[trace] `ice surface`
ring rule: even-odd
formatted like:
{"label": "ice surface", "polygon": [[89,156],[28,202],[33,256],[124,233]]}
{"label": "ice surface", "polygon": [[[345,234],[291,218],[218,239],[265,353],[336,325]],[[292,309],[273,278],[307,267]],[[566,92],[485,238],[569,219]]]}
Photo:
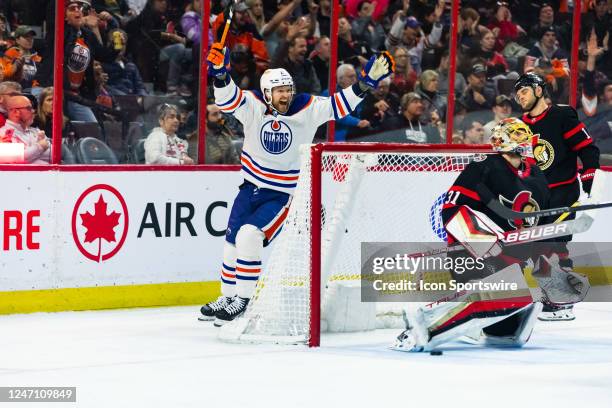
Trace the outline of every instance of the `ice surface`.
{"label": "ice surface", "polygon": [[309,349],[305,346],[237,345],[218,342],[212,322],[197,322],[198,307],[179,307],[0,316],[0,386],[77,386],[77,403],[0,404],[1,407],[123,407],[310,407],[461,407],[466,406],[511,407],[612,407],[612,303],[586,303],[576,306],[576,320],[572,322],[538,322],[532,338],[524,349],[490,349],[459,343],[447,345],[442,356],[396,352],[386,348],[400,331],[388,330],[367,333],[324,335],[320,349]]}

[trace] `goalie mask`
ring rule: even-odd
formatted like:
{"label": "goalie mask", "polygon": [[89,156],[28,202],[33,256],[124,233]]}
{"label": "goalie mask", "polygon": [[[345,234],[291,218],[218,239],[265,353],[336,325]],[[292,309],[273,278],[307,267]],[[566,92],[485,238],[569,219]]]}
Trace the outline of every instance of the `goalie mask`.
{"label": "goalie mask", "polygon": [[[269,107],[274,111],[285,113],[288,109],[295,94],[295,88],[293,80],[290,74],[284,68],[278,68],[276,69],[267,69],[262,75],[260,79],[260,85],[264,100]],[[291,93],[287,104],[287,108],[283,112],[273,105],[272,94],[272,90],[277,87],[281,87],[282,86],[291,86]]]}
{"label": "goalie mask", "polygon": [[533,135],[532,131],[524,122],[517,118],[509,118],[501,120],[493,129],[490,140],[493,150],[502,153],[513,153],[523,157],[528,157],[533,158],[533,147],[537,142],[537,135]]}

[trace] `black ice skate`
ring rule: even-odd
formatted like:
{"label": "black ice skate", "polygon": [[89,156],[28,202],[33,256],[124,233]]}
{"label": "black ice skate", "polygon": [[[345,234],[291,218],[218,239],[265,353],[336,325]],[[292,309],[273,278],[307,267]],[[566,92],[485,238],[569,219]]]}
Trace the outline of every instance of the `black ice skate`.
{"label": "black ice skate", "polygon": [[201,316],[197,320],[204,321],[211,321],[216,318],[216,314],[225,308],[231,301],[233,299],[222,295],[216,300],[205,305],[201,307]]}
{"label": "black ice skate", "polygon": [[542,321],[570,321],[575,319],[575,316],[573,312],[573,305],[556,305],[549,303],[544,303],[543,309],[541,313],[539,314],[538,319]]}
{"label": "black ice skate", "polygon": [[220,311],[216,314],[216,318],[214,324],[216,327],[220,327],[229,322],[239,317],[244,313],[246,309],[250,299],[236,296],[224,309]]}

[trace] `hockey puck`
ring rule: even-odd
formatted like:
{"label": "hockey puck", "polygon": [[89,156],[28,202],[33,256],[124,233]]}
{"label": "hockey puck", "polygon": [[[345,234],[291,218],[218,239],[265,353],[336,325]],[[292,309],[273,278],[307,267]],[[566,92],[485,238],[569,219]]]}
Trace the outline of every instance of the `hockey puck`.
{"label": "hockey puck", "polygon": [[443,354],[443,351],[439,350],[432,350],[431,352],[430,350],[430,355],[438,356]]}

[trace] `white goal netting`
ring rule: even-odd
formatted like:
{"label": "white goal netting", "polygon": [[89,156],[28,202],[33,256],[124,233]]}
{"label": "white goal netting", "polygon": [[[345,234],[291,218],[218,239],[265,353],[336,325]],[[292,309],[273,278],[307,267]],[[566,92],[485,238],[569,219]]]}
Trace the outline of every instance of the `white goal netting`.
{"label": "white goal netting", "polygon": [[[348,143],[345,151],[340,152],[323,150],[320,161],[320,186],[312,178],[311,146],[303,146],[300,177],[282,233],[277,238],[253,298],[244,317],[222,328],[220,338],[232,341],[241,341],[318,344],[318,339],[313,339],[313,307],[322,309],[322,330],[351,331],[379,327],[385,323],[364,321],[367,310],[359,300],[359,291],[349,290],[360,286],[361,254],[361,242],[440,242],[446,239],[439,214],[448,189],[461,170],[482,153],[461,153],[449,147],[445,150],[419,151],[407,144],[404,151],[385,152],[384,145],[372,145],[372,151],[351,152]],[[321,188],[321,225],[320,242],[311,229],[311,210],[313,189]],[[312,263],[321,261],[321,304],[311,304]],[[369,305],[376,309],[379,319],[397,310],[397,305]],[[342,295],[342,328],[335,323],[338,305],[333,299]],[[311,253],[313,245],[321,245],[321,260],[313,259]],[[444,279],[433,276],[427,279]]]}

